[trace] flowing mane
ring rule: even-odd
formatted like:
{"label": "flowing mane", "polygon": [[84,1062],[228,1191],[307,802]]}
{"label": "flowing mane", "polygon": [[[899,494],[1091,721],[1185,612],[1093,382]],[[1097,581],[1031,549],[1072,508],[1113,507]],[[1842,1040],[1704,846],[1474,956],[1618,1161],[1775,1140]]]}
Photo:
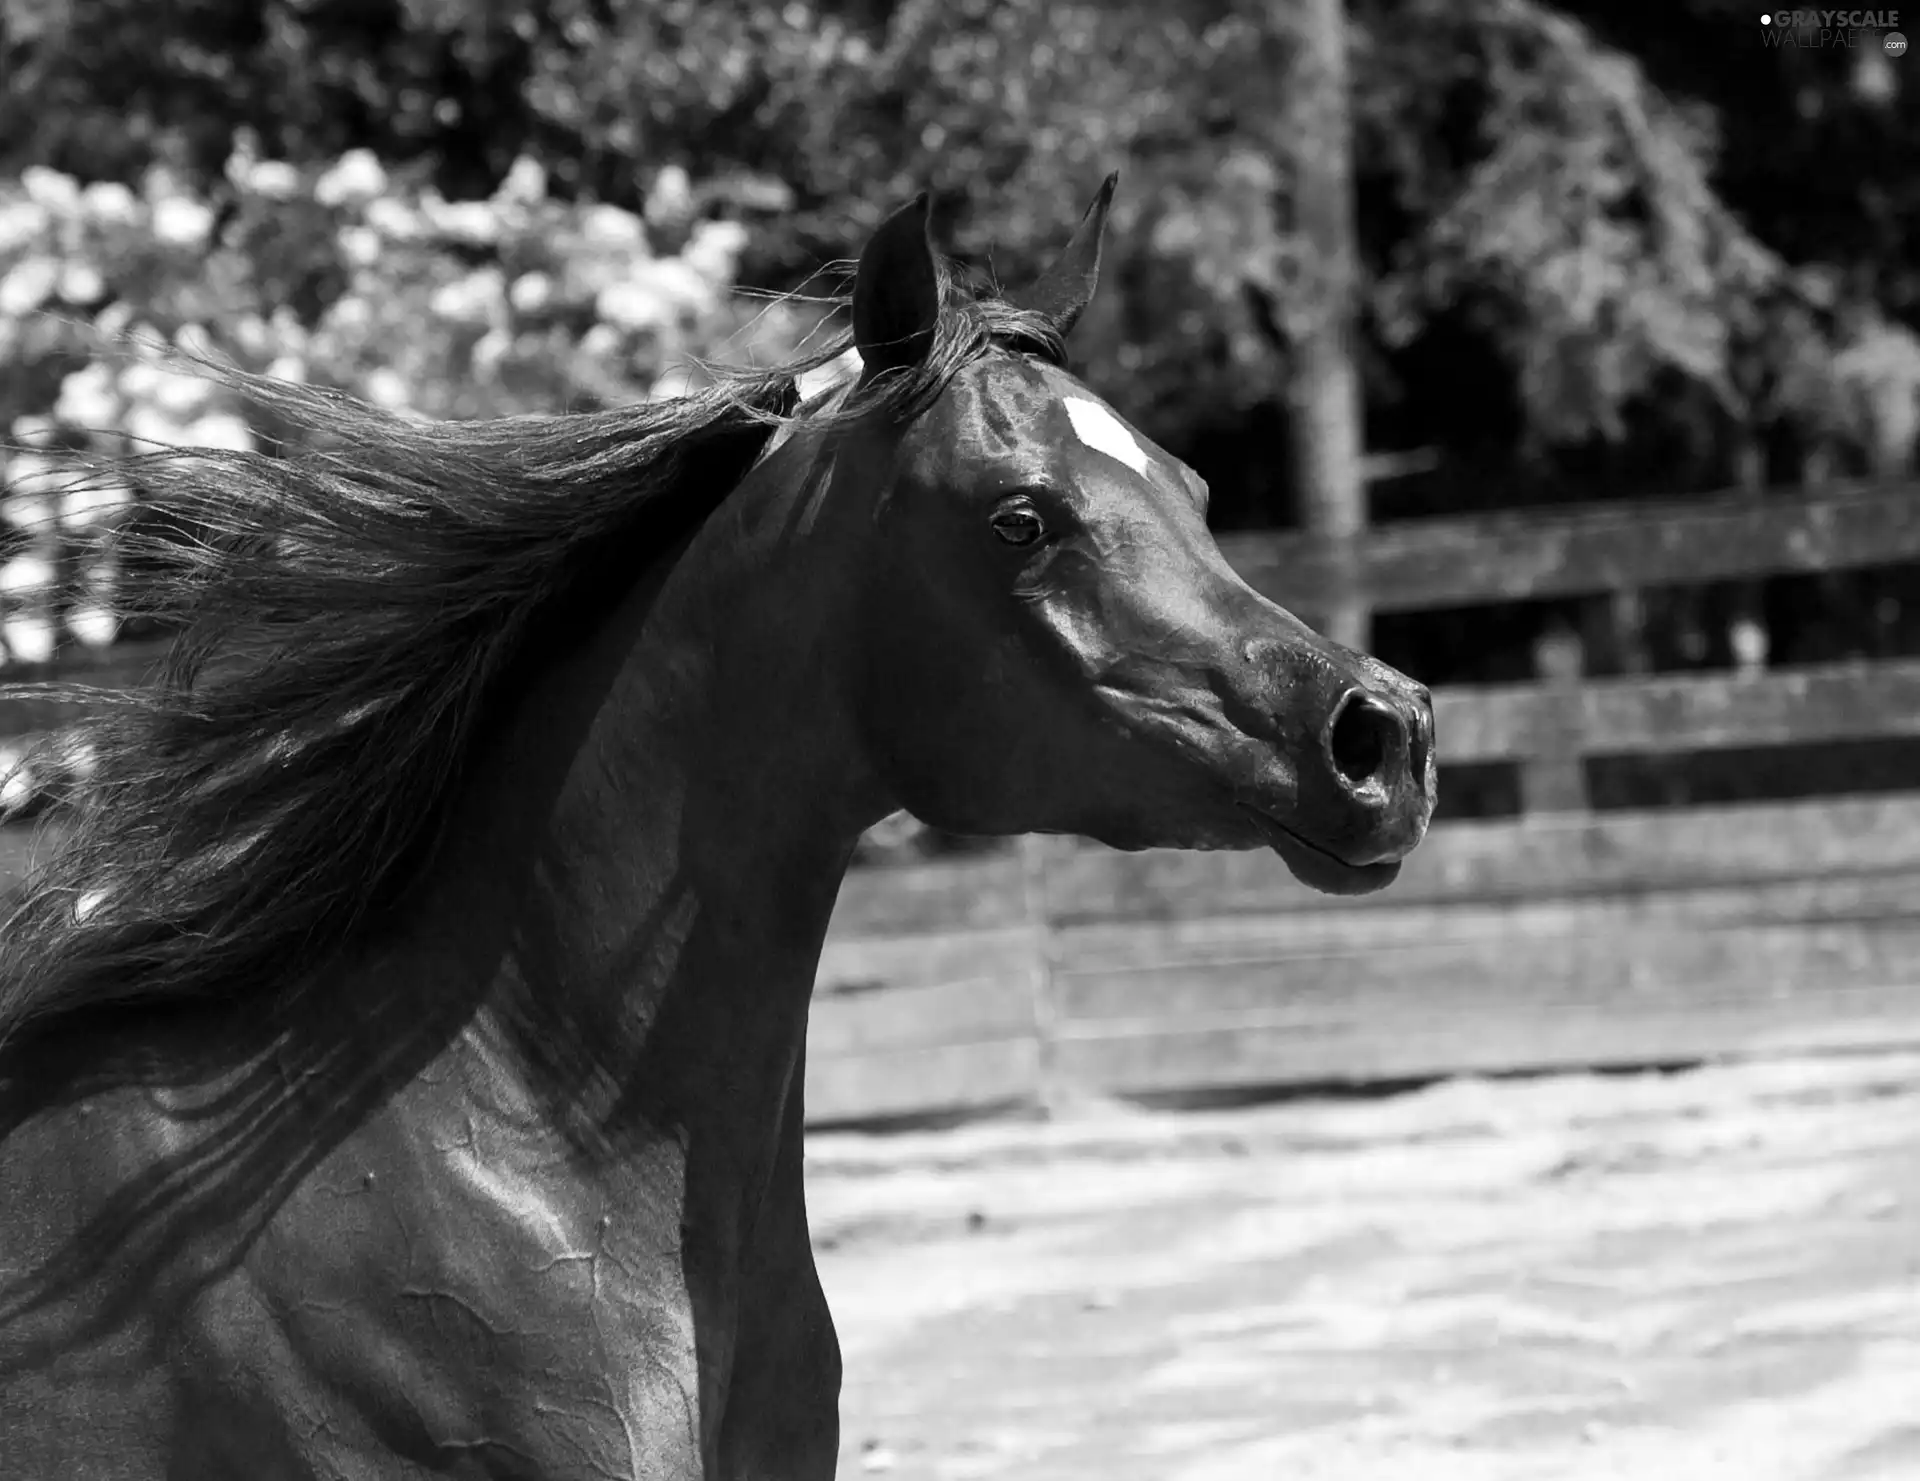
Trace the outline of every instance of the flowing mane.
{"label": "flowing mane", "polygon": [[[77,728],[96,758],[67,843],[31,880],[0,931],[0,1041],[28,1025],[115,1003],[232,999],[298,987],[404,899],[427,868],[478,733],[511,692],[516,665],[537,659],[539,621],[605,569],[605,551],[618,549],[628,581],[676,547],[738,484],[797,404],[796,377],[841,356],[847,339],[777,370],[724,372],[715,385],[676,399],[595,412],[450,423],[408,421],[335,392],[209,366],[211,373],[307,437],[294,455],[197,451],[145,454],[100,472],[142,488],[148,519],[108,539],[139,570],[138,609],[182,628],[158,684],[134,695],[68,690],[105,708]],[[879,376],[834,407],[802,412],[813,422],[918,416],[963,366],[996,346],[1064,363],[1062,339],[1045,317],[964,288],[944,267],[934,348],[914,371]]]}

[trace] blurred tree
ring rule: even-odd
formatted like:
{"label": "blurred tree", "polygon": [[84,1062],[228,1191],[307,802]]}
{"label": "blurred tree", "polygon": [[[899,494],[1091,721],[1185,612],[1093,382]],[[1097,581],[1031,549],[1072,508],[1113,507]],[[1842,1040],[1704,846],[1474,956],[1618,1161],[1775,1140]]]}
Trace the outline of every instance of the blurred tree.
{"label": "blurred tree", "polygon": [[[785,290],[849,248],[893,203],[931,184],[948,238],[972,269],[1017,284],[1050,255],[1106,170],[1124,170],[1103,291],[1074,346],[1096,385],[1211,480],[1219,525],[1290,524],[1300,513],[1286,386],[1311,376],[1299,348],[1320,300],[1293,162],[1319,143],[1289,86],[1301,0],[11,0],[0,0],[0,409],[93,424],[108,397],[140,436],[177,412],[206,436],[209,412],[167,385],[90,366],[85,320],[109,328],[122,304],[163,332],[201,324],[260,364],[293,355],[308,373],[423,412],[465,414],[658,393],[665,358],[729,341],[747,315],[693,289],[693,279]],[[1756,10],[1705,0],[1347,0],[1359,258],[1359,365],[1373,446],[1432,454],[1430,471],[1371,486],[1373,517],[1911,468],[1920,422],[1920,92],[1883,53],[1765,47]],[[1594,669],[1724,662],[1761,647],[1789,662],[1920,643],[1920,579],[1909,569],[1713,593],[1625,593],[1613,604],[1429,614],[1377,626],[1384,656],[1436,682],[1521,677],[1543,625],[1571,622]],[[394,188],[357,197],[344,158],[384,164]],[[40,627],[0,606],[0,642],[27,651]],[[28,561],[42,559],[4,530],[0,558]],[[512,179],[544,166],[540,203]]]}
{"label": "blurred tree", "polygon": [[[786,289],[855,242],[886,208],[925,183],[935,188],[948,237],[972,267],[1016,284],[1047,258],[1105,170],[1124,169],[1105,292],[1075,344],[1090,375],[1125,411],[1210,478],[1221,525],[1287,523],[1298,517],[1284,388],[1311,295],[1290,164],[1305,127],[1288,93],[1293,3],[1254,0],[266,0],[0,0],[0,172],[51,163],[81,179],[137,182],[156,161],[204,187],[212,206],[259,236],[260,290],[311,326],[348,288],[333,236],[222,197],[222,169],[243,128],[266,156],[314,166],[360,147],[459,200],[490,194],[524,152],[546,165],[555,198],[603,200],[640,214],[663,253],[716,215],[748,224],[742,281]],[[1920,185],[1907,166],[1920,139],[1920,102],[1885,57],[1763,47],[1755,13],[1722,0],[1349,0],[1364,394],[1377,447],[1437,450],[1437,470],[1372,489],[1374,516],[1723,484],[1759,456],[1763,481],[1829,468],[1909,466],[1920,355],[1912,330],[1920,279]],[[1521,613],[1511,634],[1422,629],[1437,653],[1525,654],[1538,618]]]}
{"label": "blurred tree", "polygon": [[[1176,444],[1272,417],[1301,277],[1283,144],[1301,127],[1286,95],[1289,6],[1264,0],[794,0],[781,6],[684,0],[0,0],[0,170],[38,161],[82,178],[133,181],[155,160],[215,181],[240,128],[251,128],[267,155],[308,164],[363,146],[391,164],[422,163],[450,198],[487,195],[525,151],[545,162],[556,190],[637,208],[659,168],[676,165],[701,184],[679,207],[683,225],[717,211],[752,219],[746,281],[783,288],[846,248],[891,202],[930,183],[964,255],[1012,280],[1035,269],[1106,168],[1126,169],[1111,294],[1083,353],[1125,408]],[[1780,260],[1832,263],[1853,300],[1910,303],[1920,191],[1898,162],[1918,142],[1912,88],[1813,55],[1761,48],[1753,19],[1723,0],[1553,9],[1532,0],[1354,0],[1351,43],[1374,403],[1443,399],[1408,348],[1435,331],[1489,346],[1506,384],[1482,388],[1482,403],[1517,397],[1518,426],[1536,445],[1622,438],[1636,397],[1671,401],[1671,372],[1701,389],[1687,415],[1718,415],[1740,400],[1728,359],[1765,340],[1755,297],[1781,291]],[[1286,518],[1289,504],[1267,469],[1221,501],[1228,520]],[[1717,181],[1762,230],[1749,236],[1722,201]],[[1655,82],[1716,107],[1669,104]],[[1469,425],[1453,407],[1429,421]]]}
{"label": "blurred tree", "polygon": [[1888,59],[1875,36],[1863,36],[1857,47],[1824,50],[1764,45],[1759,6],[1728,0],[1568,0],[1561,7],[1611,44],[1626,50],[1654,85],[1706,105],[1722,120],[1725,144],[1713,182],[1723,198],[1766,241],[1793,263],[1830,263],[1852,280],[1848,285],[1911,321],[1920,304],[1920,178],[1910,166],[1920,154],[1920,84],[1908,59]]}
{"label": "blurred tree", "polygon": [[[1295,452],[1293,466],[1304,527],[1348,550],[1367,524],[1367,495],[1362,466],[1362,400],[1355,362],[1359,275],[1352,173],[1352,114],[1346,14],[1343,0],[1308,0],[1297,8],[1299,34],[1294,66],[1285,78],[1292,105],[1290,123],[1293,218],[1308,274],[1293,296],[1285,397]],[[1371,646],[1371,615],[1347,574],[1347,594],[1311,618],[1330,638],[1360,650]]]}

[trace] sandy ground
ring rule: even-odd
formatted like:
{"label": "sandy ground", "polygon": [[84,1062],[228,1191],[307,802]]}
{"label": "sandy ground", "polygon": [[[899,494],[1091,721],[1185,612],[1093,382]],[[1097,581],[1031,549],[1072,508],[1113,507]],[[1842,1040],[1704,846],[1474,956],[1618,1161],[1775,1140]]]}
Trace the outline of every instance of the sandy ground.
{"label": "sandy ground", "polygon": [[809,1145],[810,1199],[822,1270],[846,1351],[842,1475],[1042,1481],[1547,1481],[1920,1481],[1920,1056],[1867,1056],[1714,1068],[1673,1075],[1450,1084],[1391,1099],[1174,1115],[1102,1110],[1044,1127],[984,1126],[894,1138],[817,1135]]}

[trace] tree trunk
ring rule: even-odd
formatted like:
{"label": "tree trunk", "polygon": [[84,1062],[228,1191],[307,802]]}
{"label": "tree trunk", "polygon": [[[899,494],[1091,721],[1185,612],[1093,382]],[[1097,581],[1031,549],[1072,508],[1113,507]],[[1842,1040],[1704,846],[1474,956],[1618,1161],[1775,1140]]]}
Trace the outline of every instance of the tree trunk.
{"label": "tree trunk", "polygon": [[[1366,490],[1362,469],[1361,398],[1353,351],[1357,269],[1352,191],[1351,138],[1345,16],[1342,0],[1295,0],[1291,8],[1298,38],[1291,80],[1294,216],[1305,263],[1304,291],[1295,322],[1286,398],[1292,422],[1295,479],[1306,529],[1330,541],[1350,545],[1367,525]],[[1327,635],[1354,648],[1368,646],[1371,614],[1355,579],[1349,596],[1318,616]]]}

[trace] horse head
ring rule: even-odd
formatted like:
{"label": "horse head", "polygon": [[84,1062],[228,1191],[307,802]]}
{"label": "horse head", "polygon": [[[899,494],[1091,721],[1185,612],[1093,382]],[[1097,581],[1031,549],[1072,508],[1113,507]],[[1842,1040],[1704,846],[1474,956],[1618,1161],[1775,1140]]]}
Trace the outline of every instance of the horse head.
{"label": "horse head", "polygon": [[[1062,255],[1029,290],[1007,300],[1024,335],[1005,337],[941,378],[941,393],[889,437],[841,454],[838,487],[858,484],[865,558],[857,563],[865,658],[856,706],[874,764],[898,804],[939,829],[968,834],[1078,833],[1120,848],[1274,849],[1300,879],[1323,892],[1360,893],[1388,884],[1429,823],[1436,789],[1433,716],[1426,688],[1386,665],[1324,638],[1237,576],[1208,533],[1206,484],[1044,351],[1067,336],[1095,293],[1113,178],[1108,178]],[[924,196],[887,219],[861,254],[853,297],[854,336],[866,385],[921,371],[938,349],[947,280],[929,239]]]}

